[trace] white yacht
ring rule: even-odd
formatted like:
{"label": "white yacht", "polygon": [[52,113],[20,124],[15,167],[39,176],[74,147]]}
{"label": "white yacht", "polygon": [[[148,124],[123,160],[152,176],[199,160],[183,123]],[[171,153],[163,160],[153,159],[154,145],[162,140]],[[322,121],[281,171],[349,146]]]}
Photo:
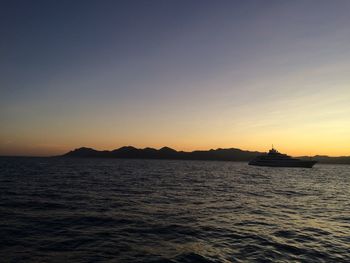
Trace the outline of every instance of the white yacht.
{"label": "white yacht", "polygon": [[280,167],[293,167],[312,168],[317,162],[318,161],[308,160],[303,160],[295,158],[293,158],[285,154],[280,153],[275,149],[274,149],[272,145],[272,148],[267,154],[258,156],[249,162],[249,165],[261,166]]}

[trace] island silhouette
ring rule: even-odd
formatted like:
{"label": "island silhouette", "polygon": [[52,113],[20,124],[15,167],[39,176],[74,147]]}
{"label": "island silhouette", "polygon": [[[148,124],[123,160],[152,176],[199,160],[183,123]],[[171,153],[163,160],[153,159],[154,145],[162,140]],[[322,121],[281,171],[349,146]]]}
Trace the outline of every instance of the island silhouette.
{"label": "island silhouette", "polygon": [[[78,148],[58,157],[71,158],[109,158],[132,159],[157,159],[180,160],[201,160],[224,161],[240,161],[247,162],[260,155],[265,154],[265,152],[243,150],[236,148],[228,148],[224,149],[222,148],[206,150],[197,150],[189,152],[183,151],[177,151],[174,149],[167,147],[163,147],[158,149],[147,147],[142,149],[131,146],[124,146],[114,150],[103,150],[101,151],[86,147]],[[350,156],[331,157],[327,156],[315,155],[317,156],[299,156],[300,159],[312,159],[320,163],[345,164],[350,164]]]}

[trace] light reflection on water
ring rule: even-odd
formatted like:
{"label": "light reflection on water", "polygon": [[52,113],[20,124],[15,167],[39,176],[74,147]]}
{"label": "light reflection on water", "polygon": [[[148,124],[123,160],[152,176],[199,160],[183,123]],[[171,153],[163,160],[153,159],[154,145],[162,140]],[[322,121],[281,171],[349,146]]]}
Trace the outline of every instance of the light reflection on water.
{"label": "light reflection on water", "polygon": [[317,165],[312,169],[251,167],[244,163],[226,162],[88,159],[0,158],[0,213],[0,253],[5,262],[58,262],[62,261],[87,262],[105,261],[116,262],[256,262],[264,261],[350,262],[350,166],[332,165]]}

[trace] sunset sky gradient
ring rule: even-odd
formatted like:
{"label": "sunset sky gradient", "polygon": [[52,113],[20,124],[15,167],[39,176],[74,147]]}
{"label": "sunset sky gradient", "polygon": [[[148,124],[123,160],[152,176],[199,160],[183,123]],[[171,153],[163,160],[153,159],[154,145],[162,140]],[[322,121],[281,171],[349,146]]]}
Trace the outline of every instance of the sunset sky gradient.
{"label": "sunset sky gradient", "polygon": [[24,1],[1,1],[0,14],[1,41],[0,46],[0,155],[56,155],[81,146],[103,149],[114,149],[124,145],[159,148],[165,145],[180,150],[186,150],[235,147],[247,150],[267,151],[272,143],[281,151],[293,155],[306,155],[325,154],[333,156],[350,155],[350,0],[245,1],[169,1]]}

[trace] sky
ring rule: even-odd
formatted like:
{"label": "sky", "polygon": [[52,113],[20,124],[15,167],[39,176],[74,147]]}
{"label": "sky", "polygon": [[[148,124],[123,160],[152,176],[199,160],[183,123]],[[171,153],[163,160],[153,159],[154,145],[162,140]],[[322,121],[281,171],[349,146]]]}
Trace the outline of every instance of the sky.
{"label": "sky", "polygon": [[267,151],[273,143],[278,150],[295,156],[320,154],[333,156],[350,155],[350,0],[243,1],[168,0],[130,1],[79,1],[1,0],[0,8],[0,155],[31,155],[44,156],[57,155],[82,146],[110,150],[126,145],[158,148],[166,146],[179,150],[230,148]]}

